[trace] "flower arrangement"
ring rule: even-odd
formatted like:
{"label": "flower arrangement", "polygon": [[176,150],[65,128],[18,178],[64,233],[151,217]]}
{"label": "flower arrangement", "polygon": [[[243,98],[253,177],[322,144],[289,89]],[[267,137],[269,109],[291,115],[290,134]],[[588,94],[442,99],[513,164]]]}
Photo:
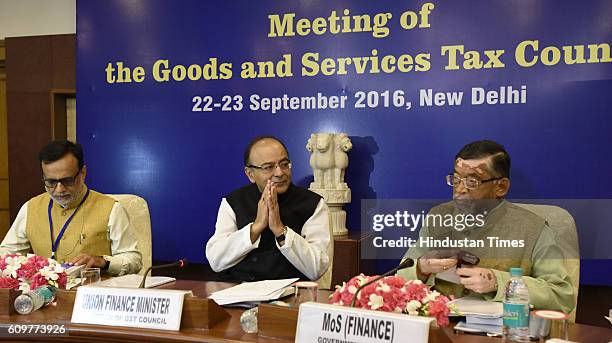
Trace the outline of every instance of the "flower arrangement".
{"label": "flower arrangement", "polygon": [[7,288],[27,292],[41,286],[50,285],[59,288],[65,288],[67,281],[67,274],[61,264],[54,260],[35,255],[24,256],[20,254],[5,254],[0,257],[0,288]]}
{"label": "flower arrangement", "polygon": [[[406,280],[399,276],[387,276],[363,288],[356,299],[355,307],[388,312],[406,313],[410,315],[435,317],[438,325],[442,327],[449,324],[448,316],[452,313],[457,313],[456,309],[448,303],[450,299],[435,290],[431,290],[419,280]],[[361,274],[354,277],[347,282],[343,282],[342,286],[336,286],[335,292],[330,296],[331,302],[335,305],[350,306],[357,289],[376,276],[367,276]]]}

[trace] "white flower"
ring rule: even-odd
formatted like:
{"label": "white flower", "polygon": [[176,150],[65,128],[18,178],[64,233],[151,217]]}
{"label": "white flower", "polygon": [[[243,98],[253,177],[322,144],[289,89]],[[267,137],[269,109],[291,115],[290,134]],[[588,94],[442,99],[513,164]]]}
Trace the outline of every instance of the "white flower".
{"label": "white flower", "polygon": [[372,308],[370,309],[375,310],[383,306],[384,304],[384,298],[381,296],[374,293],[370,295],[368,305]]}
{"label": "white flower", "polygon": [[343,282],[342,285],[343,286],[336,285],[335,287],[337,292],[342,293],[345,291],[346,283],[347,282]]}
{"label": "white flower", "polygon": [[391,288],[389,285],[383,282],[382,282],[380,283],[379,283],[376,289],[377,291],[381,291],[387,293],[385,292],[390,292]]}
{"label": "white flower", "polygon": [[64,272],[65,272],[65,268],[58,264],[56,265],[55,265],[53,269],[56,273],[60,274]]}
{"label": "white flower", "polygon": [[40,270],[40,274],[46,278],[48,280],[52,280],[54,281],[58,279],[59,277],[55,270],[51,269],[49,266],[45,266]]}
{"label": "white flower", "polygon": [[366,277],[362,272],[361,274],[357,276],[358,284],[360,287],[368,281],[368,277]]}
{"label": "white flower", "polygon": [[10,266],[6,265],[8,266],[2,271],[2,277],[10,277],[15,278],[17,277],[16,273],[19,268],[19,267]]}
{"label": "white flower", "polygon": [[23,261],[24,263],[27,259],[25,257],[21,256],[17,256],[13,257],[8,257],[5,259],[5,263],[7,264],[5,268],[2,272],[2,276],[4,277],[8,277],[17,278],[17,272],[21,267]]}
{"label": "white flower", "polygon": [[441,294],[435,290],[430,292],[423,298],[423,303],[427,303],[430,301],[437,299],[437,297]]}
{"label": "white flower", "polygon": [[412,300],[406,304],[406,310],[409,314],[414,311],[415,312],[422,306],[421,302],[420,302],[417,300]]}
{"label": "white flower", "polygon": [[19,290],[20,290],[24,292],[29,292],[31,290],[30,287],[29,283],[20,279],[21,281],[19,285]]}
{"label": "white flower", "polygon": [[18,264],[19,266],[22,264],[22,260],[24,262],[27,260],[22,256],[15,256],[13,257],[7,257],[5,260],[8,266],[9,265],[17,266]]}
{"label": "white flower", "polygon": [[409,311],[408,314],[414,316],[418,316],[418,311]]}
{"label": "white flower", "polygon": [[422,284],[422,281],[420,280],[410,280],[407,282],[414,284],[418,284],[416,285],[421,284]]}
{"label": "white flower", "polygon": [[351,294],[355,294],[358,288],[353,285],[352,285],[348,287],[348,292]]}

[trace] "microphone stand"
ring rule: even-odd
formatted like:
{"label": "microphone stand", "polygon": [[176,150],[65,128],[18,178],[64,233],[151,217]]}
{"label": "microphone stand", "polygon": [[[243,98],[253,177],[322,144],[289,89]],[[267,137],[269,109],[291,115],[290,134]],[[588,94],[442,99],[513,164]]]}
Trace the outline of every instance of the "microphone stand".
{"label": "microphone stand", "polygon": [[153,269],[158,269],[176,267],[182,268],[186,266],[187,264],[187,260],[185,259],[181,259],[176,262],[160,265],[154,266],[150,266],[146,271],[143,276],[142,280],[138,288],[144,288],[146,280],[146,278],[149,272]]}
{"label": "microphone stand", "polygon": [[400,263],[398,266],[387,272],[367,282],[358,288],[354,295],[351,303],[351,307],[355,307],[355,303],[357,299],[359,293],[362,289],[371,284],[385,277],[395,273],[399,270],[410,267],[414,265],[414,260],[409,258]]}

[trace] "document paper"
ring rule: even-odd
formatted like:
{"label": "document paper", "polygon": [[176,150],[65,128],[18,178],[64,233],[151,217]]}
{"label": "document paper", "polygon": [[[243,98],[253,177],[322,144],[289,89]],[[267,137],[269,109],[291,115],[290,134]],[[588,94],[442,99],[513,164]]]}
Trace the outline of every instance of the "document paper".
{"label": "document paper", "polygon": [[290,278],[292,279],[270,280],[266,280],[254,282],[246,282],[233,287],[212,293],[209,298],[214,300],[218,305],[224,305],[244,302],[265,301],[277,299],[282,296],[286,288],[300,279],[296,278]]}

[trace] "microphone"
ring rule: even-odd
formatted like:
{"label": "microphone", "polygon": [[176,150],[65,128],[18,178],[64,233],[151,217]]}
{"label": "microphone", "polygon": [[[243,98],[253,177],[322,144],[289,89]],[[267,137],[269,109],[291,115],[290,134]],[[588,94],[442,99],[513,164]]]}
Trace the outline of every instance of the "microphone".
{"label": "microphone", "polygon": [[408,268],[414,265],[414,260],[410,258],[406,258],[408,259],[403,260],[398,266],[383,274],[367,282],[358,288],[354,295],[351,303],[351,307],[355,307],[355,303],[359,294],[360,291],[367,286],[385,277],[395,273],[399,270],[406,268]]}
{"label": "microphone", "polygon": [[184,268],[188,263],[189,262],[185,259],[181,259],[177,261],[172,263],[171,263],[153,266],[150,266],[146,271],[143,276],[142,280],[138,288],[144,288],[146,280],[146,278],[149,272],[153,269],[171,268],[172,267]]}

